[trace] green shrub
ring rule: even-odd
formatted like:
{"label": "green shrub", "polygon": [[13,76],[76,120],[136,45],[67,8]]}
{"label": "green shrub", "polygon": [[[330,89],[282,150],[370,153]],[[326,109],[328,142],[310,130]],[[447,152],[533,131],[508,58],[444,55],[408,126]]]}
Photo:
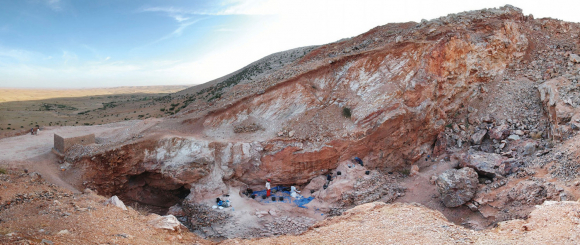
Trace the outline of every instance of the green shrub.
{"label": "green shrub", "polygon": [[7,170],[5,168],[1,167],[0,168],[0,174],[6,174],[7,172]]}
{"label": "green shrub", "polygon": [[351,109],[347,107],[343,107],[342,114],[343,116],[347,118],[351,118]]}

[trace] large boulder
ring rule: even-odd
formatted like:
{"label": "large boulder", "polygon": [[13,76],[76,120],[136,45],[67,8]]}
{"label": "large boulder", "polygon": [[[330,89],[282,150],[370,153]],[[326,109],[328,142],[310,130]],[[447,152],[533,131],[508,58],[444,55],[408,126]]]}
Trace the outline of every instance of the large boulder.
{"label": "large boulder", "polygon": [[155,228],[160,229],[162,229],[174,231],[179,231],[183,228],[185,228],[174,215],[169,215],[161,216],[153,214],[149,216],[149,221],[148,223]]}
{"label": "large boulder", "polygon": [[123,202],[115,195],[116,196],[113,196],[107,200],[106,200],[104,204],[108,206],[109,205],[111,205],[122,209],[123,210],[127,210],[127,209]]}
{"label": "large boulder", "polygon": [[471,168],[465,167],[459,170],[455,169],[451,169],[444,172],[437,178],[436,182],[437,188],[441,196],[442,201],[446,207],[457,207],[462,205],[473,198],[476,192],[478,183],[478,174]]}
{"label": "large boulder", "polygon": [[495,153],[475,152],[471,152],[464,155],[460,158],[460,167],[466,167],[473,168],[478,174],[484,175],[490,178],[494,178],[498,175],[502,175],[503,171],[501,169],[502,163],[507,160],[507,158]]}

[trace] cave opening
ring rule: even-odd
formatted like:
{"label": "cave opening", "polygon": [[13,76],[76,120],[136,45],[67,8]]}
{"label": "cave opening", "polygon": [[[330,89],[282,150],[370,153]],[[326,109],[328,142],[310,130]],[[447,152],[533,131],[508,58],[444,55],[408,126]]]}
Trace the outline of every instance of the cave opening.
{"label": "cave opening", "polygon": [[190,194],[190,190],[184,185],[180,183],[176,183],[173,179],[164,176],[160,173],[154,172],[145,172],[137,175],[127,176],[128,180],[124,187],[118,190],[117,196],[128,205],[139,211],[150,213],[155,213],[161,215],[166,215],[170,207],[181,202]]}

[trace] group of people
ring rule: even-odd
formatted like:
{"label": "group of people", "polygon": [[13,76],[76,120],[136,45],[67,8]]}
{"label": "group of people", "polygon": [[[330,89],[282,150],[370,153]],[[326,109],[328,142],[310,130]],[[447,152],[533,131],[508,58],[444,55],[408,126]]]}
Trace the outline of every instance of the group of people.
{"label": "group of people", "polygon": [[[266,192],[266,196],[269,197],[271,196],[271,180],[269,179],[267,179],[265,186],[267,191]],[[296,198],[298,197],[298,193],[300,193],[301,192],[297,190],[295,186],[291,186],[290,191],[292,197]]]}
{"label": "group of people", "polygon": [[38,135],[38,133],[40,130],[40,128],[36,127],[35,128],[31,128],[30,132],[32,136],[33,135]]}
{"label": "group of people", "polygon": [[[270,197],[271,193],[271,183],[270,185],[271,180],[269,179],[267,179],[267,181],[265,185],[267,190],[266,195],[268,197]],[[326,183],[324,186],[324,190],[329,185],[333,178],[332,174],[330,172],[327,176]],[[364,166],[363,161],[358,157],[354,157],[353,160],[356,164],[361,164],[359,165]],[[295,187],[293,185],[291,188],[291,193],[294,193],[296,196],[296,193],[300,193],[300,191],[297,191]]]}

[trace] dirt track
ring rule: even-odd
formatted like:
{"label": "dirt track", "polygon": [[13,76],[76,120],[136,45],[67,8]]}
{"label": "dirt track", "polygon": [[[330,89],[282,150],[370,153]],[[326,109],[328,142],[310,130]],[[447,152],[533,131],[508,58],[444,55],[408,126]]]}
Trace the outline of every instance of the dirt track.
{"label": "dirt track", "polygon": [[80,181],[78,173],[69,173],[61,170],[61,167],[56,156],[52,151],[54,134],[63,133],[84,133],[89,134],[94,133],[101,141],[108,142],[121,142],[126,140],[132,136],[154,125],[157,120],[146,120],[144,121],[129,121],[104,125],[75,127],[74,126],[58,127],[48,127],[41,131],[36,136],[28,134],[9,138],[0,139],[0,164],[10,166],[23,167],[31,171],[38,172],[50,182],[57,185],[72,191],[78,191],[69,183]]}

